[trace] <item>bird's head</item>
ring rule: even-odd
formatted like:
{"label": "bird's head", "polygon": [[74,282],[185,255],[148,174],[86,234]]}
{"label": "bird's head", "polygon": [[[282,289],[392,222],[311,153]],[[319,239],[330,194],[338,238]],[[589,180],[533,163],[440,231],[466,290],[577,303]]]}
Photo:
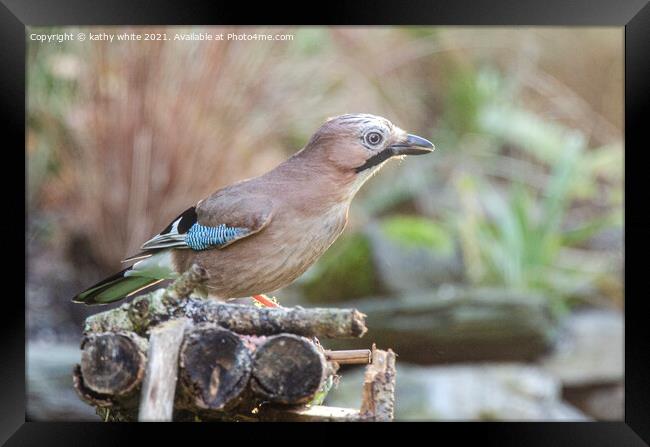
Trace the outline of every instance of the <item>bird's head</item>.
{"label": "bird's head", "polygon": [[312,137],[305,150],[324,158],[328,164],[358,179],[362,182],[380,169],[386,161],[394,157],[428,154],[434,150],[434,145],[426,139],[415,135],[409,134],[383,117],[367,114],[347,114],[328,119]]}

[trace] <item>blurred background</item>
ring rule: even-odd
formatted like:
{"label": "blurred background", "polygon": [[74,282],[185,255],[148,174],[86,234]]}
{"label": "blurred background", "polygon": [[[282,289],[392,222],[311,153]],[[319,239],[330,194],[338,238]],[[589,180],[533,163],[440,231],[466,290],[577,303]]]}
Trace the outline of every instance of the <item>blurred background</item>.
{"label": "blurred background", "polygon": [[[292,34],[291,41],[252,41],[28,42],[27,192],[28,208],[27,332],[28,418],[35,420],[98,420],[93,409],[79,400],[71,388],[71,368],[80,358],[79,343],[84,317],[105,309],[71,304],[72,295],[121,268],[120,262],[188,206],[224,185],[265,172],[302,147],[327,117],[355,111],[383,115],[406,130],[432,140],[438,149],[432,156],[390,163],[364,186],[353,203],[347,230],[319,262],[294,284],[273,294],[285,305],[356,307],[368,315],[369,332],[360,341],[323,342],[327,348],[392,348],[398,355],[396,419],[401,420],[621,420],[623,416],[623,28],[302,27],[296,28],[122,27],[118,28],[31,28],[27,33],[94,32],[231,32]],[[325,404],[358,407],[361,397],[362,369],[347,367]]]}

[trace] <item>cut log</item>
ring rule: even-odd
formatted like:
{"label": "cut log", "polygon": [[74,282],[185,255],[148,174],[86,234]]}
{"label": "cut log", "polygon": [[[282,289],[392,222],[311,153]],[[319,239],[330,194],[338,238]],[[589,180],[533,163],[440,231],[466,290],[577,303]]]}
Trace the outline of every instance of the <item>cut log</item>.
{"label": "cut log", "polygon": [[328,368],[324,354],[308,339],[290,334],[283,334],[268,338],[254,353],[253,360],[251,387],[254,392],[271,402],[285,404],[296,404],[309,402],[320,389],[327,374]]}
{"label": "cut log", "polygon": [[251,373],[251,359],[249,351],[240,338],[232,332],[210,323],[204,323],[194,328],[192,332],[188,334],[182,347],[180,356],[181,384],[185,389],[187,395],[192,396],[193,405],[200,408],[216,410],[224,410],[236,406],[240,401],[246,389]]}
{"label": "cut log", "polygon": [[111,400],[111,396],[94,392],[85,385],[81,370],[80,364],[76,364],[73,369],[73,389],[81,400],[97,408],[95,409],[109,407],[113,405],[113,401]]}
{"label": "cut log", "polygon": [[116,397],[124,396],[132,392],[143,381],[147,358],[145,353],[147,344],[145,340],[132,333],[107,333],[105,334],[91,334],[84,337],[81,346],[82,352],[79,372],[85,387],[94,393]]}
{"label": "cut log", "polygon": [[368,365],[365,372],[361,407],[360,412],[362,420],[384,422],[392,421],[394,417],[394,399],[396,375],[395,358],[396,356],[392,350],[385,351],[376,349],[373,344],[372,355],[372,364]]}
{"label": "cut log", "polygon": [[178,356],[180,348],[186,329],[190,327],[190,320],[183,318],[176,320],[169,321],[157,327],[151,331],[148,361],[145,380],[142,389],[138,421],[172,421],[178,366]]}

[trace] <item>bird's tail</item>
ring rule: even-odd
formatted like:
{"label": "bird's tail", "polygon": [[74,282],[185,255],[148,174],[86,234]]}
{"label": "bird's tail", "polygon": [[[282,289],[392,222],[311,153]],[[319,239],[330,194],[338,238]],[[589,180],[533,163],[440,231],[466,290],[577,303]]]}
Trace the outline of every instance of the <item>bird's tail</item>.
{"label": "bird's tail", "polygon": [[138,276],[130,276],[126,273],[133,270],[133,265],[101,281],[75,296],[72,300],[73,302],[84,303],[88,305],[101,304],[108,304],[119,300],[129,296],[147,287],[163,280],[148,277]]}

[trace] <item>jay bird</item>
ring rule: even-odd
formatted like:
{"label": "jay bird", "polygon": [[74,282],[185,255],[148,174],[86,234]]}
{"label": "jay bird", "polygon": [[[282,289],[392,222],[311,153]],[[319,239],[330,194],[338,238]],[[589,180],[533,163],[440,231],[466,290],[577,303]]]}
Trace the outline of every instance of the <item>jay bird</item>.
{"label": "jay bird", "polygon": [[122,262],[136,261],[133,265],[79,293],[72,301],[88,304],[107,304],[129,296],[162,280],[176,278],[195,262],[208,271],[209,278],[206,284],[208,296],[221,299],[253,297],[263,302],[260,295],[277,290],[293,282],[324,253],[342,232],[347,222],[351,201],[361,186],[392,157],[426,154],[434,151],[434,145],[424,138],[407,133],[383,117],[367,114],[346,114],[327,120],[315,133],[304,148],[270,171],[260,176],[224,187],[182,213],[158,234],[142,245],[142,251]]}

